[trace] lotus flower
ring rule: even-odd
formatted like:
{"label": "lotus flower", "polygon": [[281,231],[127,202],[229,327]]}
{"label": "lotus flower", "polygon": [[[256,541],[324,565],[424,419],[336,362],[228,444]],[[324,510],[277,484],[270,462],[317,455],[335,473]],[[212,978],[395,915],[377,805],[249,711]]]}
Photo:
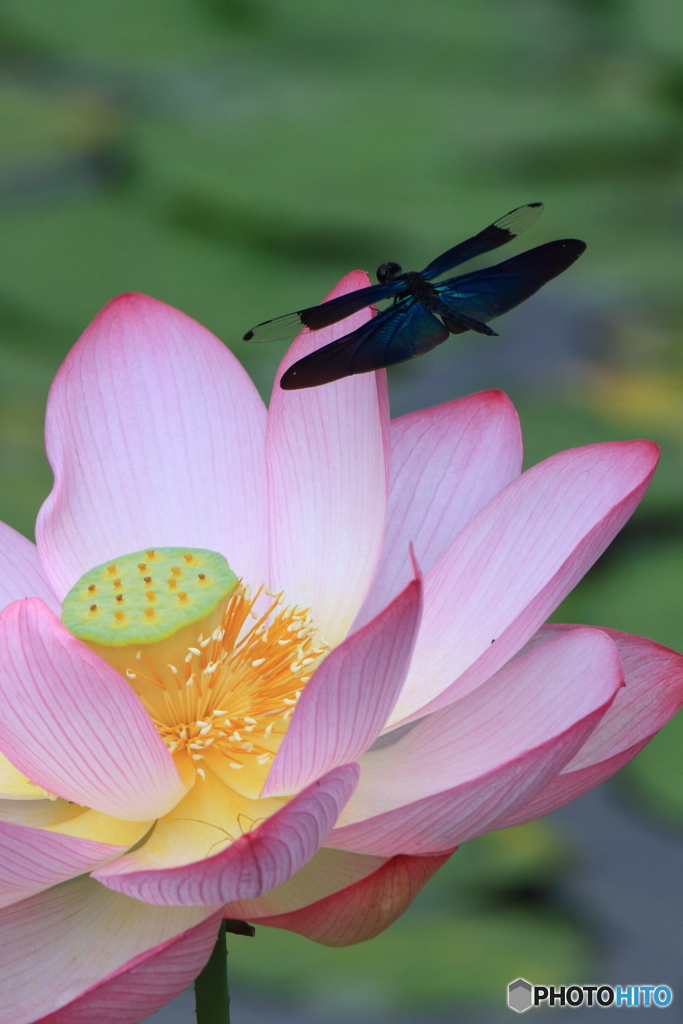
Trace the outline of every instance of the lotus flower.
{"label": "lotus flower", "polygon": [[[490,830],[529,820],[564,804],[611,775],[635,754],[683,702],[683,657],[652,642],[608,630],[542,624],[632,514],[654,470],[658,450],[647,441],[600,444],[561,453],[521,474],[520,426],[510,401],[499,391],[483,392],[389,422],[385,373],[368,374],[299,393],[275,388],[268,412],[236,358],[203,327],[160,301],[128,294],[108,304],[70,352],[53,385],[47,411],[47,448],[56,481],[37,522],[37,547],[4,525],[0,555],[0,793],[0,1023],[139,1022],[182,991],[205,965],[223,915],[293,930],[325,944],[342,945],[371,938],[394,920],[459,843]],[[294,342],[280,369],[361,324],[368,312]],[[359,271],[344,278],[330,298],[368,283]]]}

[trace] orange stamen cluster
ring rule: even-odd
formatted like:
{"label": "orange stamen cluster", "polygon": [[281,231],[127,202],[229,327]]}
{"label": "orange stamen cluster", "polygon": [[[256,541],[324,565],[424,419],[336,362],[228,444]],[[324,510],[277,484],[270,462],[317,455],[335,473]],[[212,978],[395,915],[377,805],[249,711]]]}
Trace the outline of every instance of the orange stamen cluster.
{"label": "orange stamen cluster", "polygon": [[[225,755],[231,768],[238,770],[254,762],[265,767],[272,759],[303,689],[327,646],[316,634],[309,611],[283,605],[283,596],[261,588],[254,596],[240,583],[229,599],[221,624],[207,638],[200,634],[195,643],[187,647],[181,665],[155,665],[144,650],[137,653],[136,662],[125,673],[141,697],[171,754],[186,751],[202,776],[201,762],[210,748]],[[273,600],[262,613],[254,610],[263,593]]]}

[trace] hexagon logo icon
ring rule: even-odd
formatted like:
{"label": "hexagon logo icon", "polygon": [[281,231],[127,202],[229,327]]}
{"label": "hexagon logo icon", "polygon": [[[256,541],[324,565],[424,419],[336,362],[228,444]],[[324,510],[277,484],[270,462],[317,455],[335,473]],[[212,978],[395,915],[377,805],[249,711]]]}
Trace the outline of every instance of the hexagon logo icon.
{"label": "hexagon logo icon", "polygon": [[521,1013],[531,1008],[533,1000],[532,997],[532,985],[524,979],[520,978],[509,984],[508,991],[507,1001],[509,1008],[517,1012]]}

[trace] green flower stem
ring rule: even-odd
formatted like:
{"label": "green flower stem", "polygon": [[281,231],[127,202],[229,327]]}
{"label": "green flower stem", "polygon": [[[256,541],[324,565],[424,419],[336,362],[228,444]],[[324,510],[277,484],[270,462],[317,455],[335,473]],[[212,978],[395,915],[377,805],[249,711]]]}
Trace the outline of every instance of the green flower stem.
{"label": "green flower stem", "polygon": [[242,920],[224,919],[221,924],[216,943],[209,960],[195,982],[195,1000],[197,1024],[230,1024],[229,1003],[230,1003],[227,974],[227,961],[226,932],[249,937],[255,937],[255,927]]}
{"label": "green flower stem", "polygon": [[207,964],[194,982],[197,1024],[230,1024],[228,980],[227,973],[226,920],[222,920],[216,943]]}

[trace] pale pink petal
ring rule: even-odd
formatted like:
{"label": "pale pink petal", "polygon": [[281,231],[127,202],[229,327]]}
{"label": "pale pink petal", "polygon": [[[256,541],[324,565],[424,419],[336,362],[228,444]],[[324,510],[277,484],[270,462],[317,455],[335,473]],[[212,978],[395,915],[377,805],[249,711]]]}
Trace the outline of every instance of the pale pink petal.
{"label": "pale pink petal", "polygon": [[110,888],[149,903],[170,906],[204,905],[255,898],[272,888],[281,885],[313,857],[327,836],[356,785],[358,774],[358,765],[348,765],[336,769],[304,790],[264,822],[238,839],[224,850],[197,862],[165,869],[146,867],[143,847],[94,872],[94,877]]}
{"label": "pale pink petal", "polygon": [[0,907],[7,906],[61,882],[89,871],[126,849],[122,846],[90,840],[0,821]]}
{"label": "pale pink petal", "polygon": [[420,890],[450,856],[453,850],[434,857],[395,856],[366,879],[296,912],[258,919],[259,924],[290,930],[327,946],[342,947],[372,939],[388,927],[404,912]]}
{"label": "pale pink petal", "polygon": [[392,725],[445,706],[480,685],[521,648],[599,556],[632,513],[655,470],[658,447],[647,440],[599,444],[562,452],[528,470],[496,496],[462,531],[425,578],[423,619],[408,678],[393,714]]}
{"label": "pale pink petal", "polygon": [[412,541],[422,572],[427,573],[465,525],[491,499],[522,471],[522,443],[518,416],[508,397],[500,391],[483,391],[442,405],[409,414],[391,422],[391,477],[387,513],[387,525],[381,561],[370,592],[355,625],[366,622],[381,610],[411,579],[412,573],[408,549]]}
{"label": "pale pink petal", "polygon": [[364,755],[360,760],[361,776],[357,790],[342,814],[341,824],[361,820],[475,779],[564,734],[566,730],[611,702],[623,679],[616,645],[601,631],[585,627],[555,637],[518,655],[480,688],[445,709],[428,716],[395,743]]}
{"label": "pale pink petal", "polygon": [[47,797],[43,788],[35,784],[19,771],[4,755],[0,753],[0,799],[4,799],[23,802],[42,801]]}
{"label": "pale pink petal", "polygon": [[644,740],[606,760],[572,772],[561,772],[548,782],[536,796],[519,808],[502,816],[493,827],[499,829],[525,823],[545,815],[578,798],[612,776],[641,751],[648,741]]}
{"label": "pale pink petal", "polygon": [[[387,493],[386,452],[388,436],[385,371],[358,375],[312,389],[284,392],[278,385],[283,371],[304,355],[357,328],[371,317],[369,310],[363,310],[335,325],[315,332],[303,332],[292,345],[278,370],[269,411],[266,443],[271,524],[270,577],[273,587],[284,590],[287,601],[309,609],[322,636],[334,646],[345,636],[367,592],[375,570],[382,542]],[[359,270],[345,276],[326,298],[333,298],[367,285],[367,275]]]}
{"label": "pale pink petal", "polygon": [[390,605],[373,620],[345,640],[328,655],[305,688],[262,791],[262,796],[283,795],[298,791],[333,768],[354,761],[373,744],[386,722],[406,677],[420,620],[421,604],[421,580],[414,580]]}
{"label": "pale pink petal", "polygon": [[250,379],[233,355],[215,336],[186,315],[159,301],[137,294],[126,294],[111,301],[86,330],[67,357],[56,378],[49,396],[46,425],[47,451],[56,482],[38,517],[37,542],[53,587],[61,598],[86,570],[110,559],[148,547],[186,545],[222,552],[237,574],[260,584],[265,578],[266,495],[264,457],[265,408]]}
{"label": "pale pink petal", "polygon": [[92,1024],[96,1021],[119,1024],[135,1024],[166,1003],[190,983],[207,960],[216,937],[220,910],[204,907],[171,908],[153,907],[107,890],[89,878],[82,877],[52,888],[0,911],[0,1024],[27,1024],[38,1021],[54,1024]]}
{"label": "pale pink petal", "polygon": [[142,703],[120,674],[69,633],[42,601],[31,599],[13,603],[0,614],[0,660],[3,666],[0,689],[3,712],[0,722],[0,750],[22,773],[49,792],[110,815],[133,821],[151,820],[171,809],[186,792],[174,763]]}
{"label": "pale pink petal", "polygon": [[325,845],[384,857],[399,853],[425,854],[448,849],[491,828],[499,818],[528,802],[575,754],[603,717],[623,679],[615,644],[599,630],[582,629],[534,648],[508,664],[488,683],[442,712],[434,713],[389,747],[363,755],[359,786]]}
{"label": "pale pink petal", "polygon": [[[550,812],[581,795],[613,774],[636,755],[650,739],[683,706],[683,655],[646,639],[617,631],[605,629],[605,633],[616,643],[624,674],[625,686],[620,689],[612,705],[596,729],[556,779],[550,781],[534,799],[503,822],[503,826],[520,823]],[[528,646],[544,643],[559,635],[565,635],[582,628],[577,626],[548,624],[544,626]]]}
{"label": "pale pink petal", "polygon": [[[619,691],[611,708],[589,739],[566,768],[565,772],[572,772],[605,760],[624,750],[649,739],[683,706],[683,655],[646,638],[599,627],[616,644],[626,684]],[[585,628],[577,625],[546,624],[540,631],[538,637],[546,642],[559,635],[566,635]]]}
{"label": "pale pink petal", "polygon": [[259,918],[290,913],[308,906],[349,887],[374,873],[386,863],[386,859],[322,847],[310,861],[285,883],[254,899],[229,902],[224,908],[224,917],[253,921]]}
{"label": "pale pink petal", "polygon": [[63,1009],[40,1019],[41,1024],[91,1024],[95,1021],[105,1021],[109,1024],[139,1024],[182,993],[197,977],[207,962],[215,944],[217,931],[221,919],[218,911],[210,918],[179,936],[134,959]]}
{"label": "pale pink petal", "polygon": [[0,611],[13,601],[30,597],[40,597],[57,615],[61,615],[61,605],[51,588],[43,569],[37,547],[6,524],[0,522]]}

